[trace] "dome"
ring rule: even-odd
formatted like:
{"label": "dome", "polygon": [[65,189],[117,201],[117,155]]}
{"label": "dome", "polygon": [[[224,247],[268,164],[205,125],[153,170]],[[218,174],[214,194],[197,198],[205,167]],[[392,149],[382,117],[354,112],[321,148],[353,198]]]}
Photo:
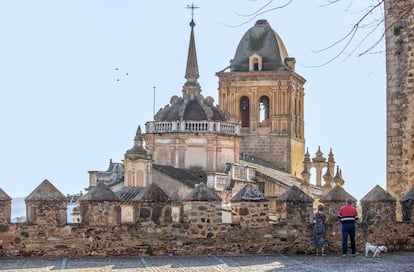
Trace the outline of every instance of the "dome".
{"label": "dome", "polygon": [[266,71],[291,70],[285,63],[285,59],[289,57],[286,48],[278,34],[273,30],[267,20],[258,20],[255,25],[246,32],[238,45],[234,59],[230,63],[230,68],[232,72],[245,72],[249,71],[249,59],[251,56],[256,54],[262,58],[262,68],[259,70]]}
{"label": "dome", "polygon": [[202,95],[198,95],[198,96],[192,99],[186,101],[183,97],[173,96],[171,99],[170,104],[159,110],[155,117],[155,121],[175,121],[179,120],[194,121],[225,121],[226,117],[224,113],[220,111],[217,107],[212,104],[213,98],[211,97],[204,98]]}

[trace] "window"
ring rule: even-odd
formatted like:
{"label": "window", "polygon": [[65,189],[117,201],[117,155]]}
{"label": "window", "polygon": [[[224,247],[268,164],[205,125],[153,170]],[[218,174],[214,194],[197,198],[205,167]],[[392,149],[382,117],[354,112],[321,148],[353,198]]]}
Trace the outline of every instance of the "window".
{"label": "window", "polygon": [[262,96],[260,99],[259,105],[260,113],[260,122],[262,122],[269,119],[269,98],[266,96]]}
{"label": "window", "polygon": [[249,98],[245,96],[243,96],[240,100],[240,115],[241,119],[242,127],[249,127],[250,118],[249,117]]}
{"label": "window", "polygon": [[249,71],[261,71],[263,67],[262,66],[262,57],[256,54],[254,54],[249,57]]}
{"label": "window", "polygon": [[259,71],[259,64],[257,58],[256,60],[255,58],[254,62],[253,66],[254,64],[253,70],[255,71]]}

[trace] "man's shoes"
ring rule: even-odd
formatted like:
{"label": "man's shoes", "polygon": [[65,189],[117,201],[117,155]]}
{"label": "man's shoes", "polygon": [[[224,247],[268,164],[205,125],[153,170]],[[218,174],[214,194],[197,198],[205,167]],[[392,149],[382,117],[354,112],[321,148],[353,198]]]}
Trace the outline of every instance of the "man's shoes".
{"label": "man's shoes", "polygon": [[342,257],[346,257],[347,255],[348,254],[343,254]]}
{"label": "man's shoes", "polygon": [[359,253],[357,252],[353,254],[352,253],[352,257],[355,257],[359,255]]}

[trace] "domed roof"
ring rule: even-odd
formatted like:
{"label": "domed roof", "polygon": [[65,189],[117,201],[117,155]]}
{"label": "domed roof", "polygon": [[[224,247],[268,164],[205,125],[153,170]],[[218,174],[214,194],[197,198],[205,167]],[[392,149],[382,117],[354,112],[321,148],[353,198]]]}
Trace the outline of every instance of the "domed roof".
{"label": "domed roof", "polygon": [[192,99],[186,99],[182,97],[174,96],[170,99],[170,104],[159,110],[155,117],[155,121],[173,121],[182,120],[201,121],[206,120],[221,121],[225,121],[225,114],[219,110],[216,106],[213,105],[214,101],[213,97],[208,97],[204,98],[201,94],[196,97]]}
{"label": "domed roof", "polygon": [[256,54],[262,57],[262,71],[291,70],[285,63],[285,59],[289,57],[285,46],[278,34],[274,31],[266,20],[258,20],[254,26],[248,30],[242,38],[237,48],[235,56],[233,60],[231,60],[230,71],[240,72],[249,71],[249,57]]}
{"label": "domed roof", "polygon": [[97,182],[96,186],[92,186],[87,193],[79,198],[80,203],[81,202],[86,201],[86,202],[95,201],[106,201],[119,202],[120,198],[108,187],[102,182]]}

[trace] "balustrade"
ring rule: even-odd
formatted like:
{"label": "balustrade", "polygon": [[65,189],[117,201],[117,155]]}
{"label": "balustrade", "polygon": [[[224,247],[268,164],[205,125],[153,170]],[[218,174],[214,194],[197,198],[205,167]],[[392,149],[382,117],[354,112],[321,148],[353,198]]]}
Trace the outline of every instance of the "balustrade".
{"label": "balustrade", "polygon": [[178,132],[186,132],[209,133],[217,133],[231,135],[238,135],[240,130],[240,125],[231,123],[224,122],[204,121],[152,121],[146,123],[146,133],[155,133]]}

